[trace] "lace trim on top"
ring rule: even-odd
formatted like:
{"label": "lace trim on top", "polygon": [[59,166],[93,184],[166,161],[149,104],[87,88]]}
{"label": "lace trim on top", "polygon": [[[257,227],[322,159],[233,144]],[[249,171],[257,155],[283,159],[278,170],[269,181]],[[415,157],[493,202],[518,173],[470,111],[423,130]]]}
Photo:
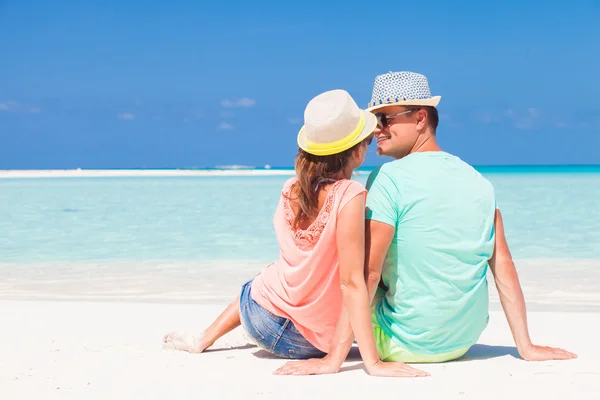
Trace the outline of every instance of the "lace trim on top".
{"label": "lace trim on top", "polygon": [[287,186],[283,192],[284,196],[283,200],[284,216],[286,222],[290,230],[299,249],[304,250],[310,250],[317,242],[329,219],[334,202],[334,196],[336,191],[343,181],[339,180],[334,183],[328,192],[323,205],[315,219],[308,228],[304,230],[300,229],[293,230],[293,223],[295,216],[294,212],[291,206],[289,198],[291,194],[292,187],[294,186],[295,182]]}

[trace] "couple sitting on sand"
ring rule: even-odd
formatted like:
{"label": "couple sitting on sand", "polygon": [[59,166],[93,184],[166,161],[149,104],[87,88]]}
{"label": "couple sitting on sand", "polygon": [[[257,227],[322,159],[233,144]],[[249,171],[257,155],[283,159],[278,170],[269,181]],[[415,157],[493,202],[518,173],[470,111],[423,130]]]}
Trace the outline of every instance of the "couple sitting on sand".
{"label": "couple sitting on sand", "polygon": [[[274,373],[295,375],[338,373],[355,339],[368,374],[380,376],[424,376],[429,375],[406,364],[443,362],[459,358],[477,341],[488,322],[488,291],[486,273],[490,266],[519,354],[526,360],[570,359],[576,356],[562,349],[533,345],[529,337],[524,299],[516,271],[505,237],[501,214],[496,205],[493,186],[472,167],[457,157],[443,151],[436,142],[439,96],[431,96],[426,76],[410,72],[391,72],[376,77],[371,103],[367,110],[361,110],[346,91],[334,90],[320,94],[309,102],[304,112],[304,125],[298,135],[299,151],[295,163],[296,177],[285,182],[274,218],[275,231],[280,248],[280,258],[243,286],[240,295],[201,336],[189,338],[177,333],[168,333],[164,339],[165,347],[192,352],[202,352],[219,338],[240,325],[258,346],[281,358],[304,360],[287,363]],[[371,172],[366,187],[351,179],[352,172],[363,163],[368,146],[374,138],[377,142],[377,153],[396,159]]]}

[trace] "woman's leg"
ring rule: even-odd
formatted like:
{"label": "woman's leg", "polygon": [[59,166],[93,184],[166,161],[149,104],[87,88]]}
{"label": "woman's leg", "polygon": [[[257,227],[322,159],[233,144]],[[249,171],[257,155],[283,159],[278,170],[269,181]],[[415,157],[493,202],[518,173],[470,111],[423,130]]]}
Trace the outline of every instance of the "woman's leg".
{"label": "woman's leg", "polygon": [[199,353],[213,345],[215,341],[240,325],[240,297],[238,296],[219,316],[204,332],[197,336],[191,336],[177,332],[172,332],[165,335],[163,339],[164,346],[176,350],[187,351],[193,353]]}

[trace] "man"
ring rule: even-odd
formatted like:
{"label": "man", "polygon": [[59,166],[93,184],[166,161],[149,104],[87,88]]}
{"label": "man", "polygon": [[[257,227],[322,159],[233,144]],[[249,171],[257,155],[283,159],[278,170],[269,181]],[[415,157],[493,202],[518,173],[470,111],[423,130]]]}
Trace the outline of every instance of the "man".
{"label": "man", "polygon": [[[441,149],[436,140],[439,96],[431,96],[426,76],[411,72],[391,72],[377,77],[368,110],[378,117],[378,128],[375,132],[378,154],[395,158],[370,174],[367,186],[367,282],[372,302],[375,341],[382,361],[421,362],[443,362],[461,357],[478,339],[488,323],[488,290],[486,276],[488,265],[492,272],[502,305],[520,355],[525,360],[571,359],[577,356],[562,349],[533,345],[529,337],[524,299],[515,267],[505,237],[501,213],[496,204],[493,186],[470,165]],[[347,342],[338,344],[325,359],[300,362],[283,368],[296,374],[334,372],[346,355],[349,347]]]}
{"label": "man", "polygon": [[488,292],[486,276],[488,265],[492,271],[504,310],[520,355],[527,360],[569,359],[576,356],[561,349],[533,345],[529,337],[524,300],[517,273],[505,238],[501,212],[497,209],[492,185],[470,165],[441,149],[436,140],[439,96],[431,97],[427,77],[411,72],[398,72],[377,76],[369,111],[376,113],[380,127],[375,133],[378,154],[396,158],[373,172],[368,181],[367,215],[370,238],[370,252],[368,278],[370,293],[374,292],[381,279],[385,291],[374,305],[376,338],[382,359],[392,361],[446,361],[460,357],[477,341],[488,322]]}

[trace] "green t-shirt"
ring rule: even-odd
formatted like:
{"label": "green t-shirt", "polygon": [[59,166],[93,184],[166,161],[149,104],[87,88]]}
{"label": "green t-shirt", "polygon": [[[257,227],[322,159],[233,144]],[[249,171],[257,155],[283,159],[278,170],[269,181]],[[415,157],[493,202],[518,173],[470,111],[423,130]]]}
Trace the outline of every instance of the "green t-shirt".
{"label": "green t-shirt", "polygon": [[383,264],[382,279],[389,291],[375,309],[377,320],[384,331],[395,341],[414,353],[431,354],[446,352],[474,345],[487,325],[489,296],[486,276],[488,264],[494,249],[494,220],[496,204],[493,186],[480,173],[457,157],[445,152],[418,152],[388,163],[372,172],[368,179],[367,218],[395,226],[396,232]]}

